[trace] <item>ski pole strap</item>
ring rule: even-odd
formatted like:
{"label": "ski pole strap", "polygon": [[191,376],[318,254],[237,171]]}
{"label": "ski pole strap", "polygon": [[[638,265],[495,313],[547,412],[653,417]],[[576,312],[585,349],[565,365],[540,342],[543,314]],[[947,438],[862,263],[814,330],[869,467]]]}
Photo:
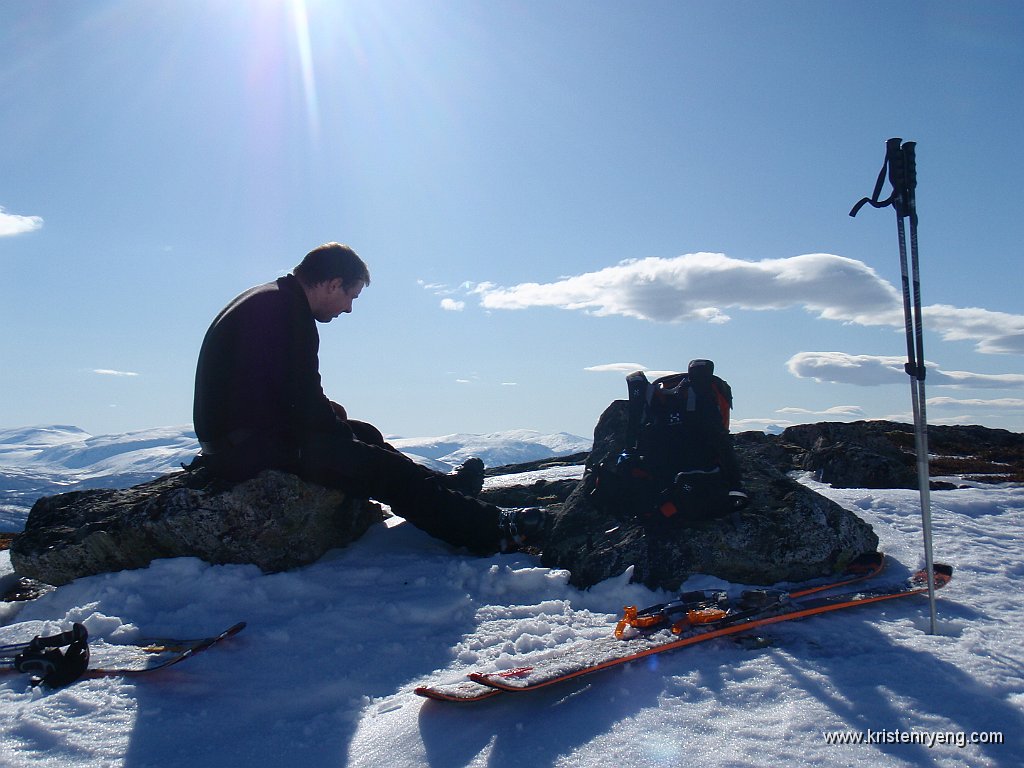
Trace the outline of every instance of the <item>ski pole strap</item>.
{"label": "ski pole strap", "polygon": [[18,671],[30,674],[33,687],[42,683],[54,688],[65,686],[77,680],[88,669],[89,659],[88,633],[84,625],[75,622],[72,629],[49,637],[38,636],[32,639],[14,659],[14,668]]}
{"label": "ski pole strap", "polygon": [[[850,211],[849,215],[854,218],[865,204],[869,204],[876,208],[883,208],[892,205],[900,219],[910,216],[916,224],[916,210],[914,189],[916,189],[916,142],[903,143],[901,138],[891,138],[886,143],[886,156],[879,174],[871,197],[861,198]],[[892,194],[886,200],[879,200],[887,176],[893,188]]]}

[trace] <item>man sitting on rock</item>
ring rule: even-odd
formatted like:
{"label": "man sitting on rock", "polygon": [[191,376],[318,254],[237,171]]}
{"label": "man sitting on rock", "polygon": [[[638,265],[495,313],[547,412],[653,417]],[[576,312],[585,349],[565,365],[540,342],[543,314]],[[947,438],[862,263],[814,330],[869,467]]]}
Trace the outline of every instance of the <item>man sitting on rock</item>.
{"label": "man sitting on rock", "polygon": [[294,473],[308,481],[341,489],[355,497],[378,499],[417,527],[445,541],[481,553],[512,550],[538,536],[544,519],[539,510],[504,510],[474,498],[483,485],[483,463],[472,458],[452,474],[444,475],[420,466],[387,444],[379,430],[369,424],[349,419],[343,407],[327,398],[320,383],[318,322],[325,323],[352,311],[353,303],[370,281],[367,265],[350,247],[332,242],[310,251],[291,274],[241,293],[218,314],[204,337],[197,365],[194,402],[194,426],[203,451],[196,464],[225,479],[239,481],[269,468]]}

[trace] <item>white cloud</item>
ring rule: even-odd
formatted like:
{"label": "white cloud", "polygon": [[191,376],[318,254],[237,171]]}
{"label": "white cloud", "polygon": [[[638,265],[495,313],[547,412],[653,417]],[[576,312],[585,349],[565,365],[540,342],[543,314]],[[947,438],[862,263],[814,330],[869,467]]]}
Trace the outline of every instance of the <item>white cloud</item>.
{"label": "white cloud", "polygon": [[[906,358],[893,356],[857,355],[840,352],[802,352],[791,357],[787,364],[788,371],[798,378],[809,378],[819,382],[873,386],[908,382],[908,377],[904,369]],[[960,388],[976,388],[999,389],[1024,387],[1024,374],[987,374],[959,371],[943,371],[934,364],[928,363],[926,374],[926,385]]]}
{"label": "white cloud", "polygon": [[[658,322],[694,321],[721,324],[731,320],[728,310],[765,311],[799,307],[824,319],[873,326],[905,327],[901,292],[864,262],[828,253],[805,254],[786,258],[746,261],[714,253],[693,253],[670,258],[648,258],[624,261],[618,265],[545,283],[528,282],[505,288],[488,282],[460,287],[478,296],[482,307],[492,310],[549,307],[582,311],[598,316],[620,316]],[[924,324],[949,341],[973,341],[978,352],[1024,354],[1024,316],[982,309],[935,305],[924,308]]]}
{"label": "white cloud", "polygon": [[609,363],[585,367],[584,371],[595,372],[608,372],[628,374],[640,370],[645,370],[646,366],[638,363]]}
{"label": "white cloud", "polygon": [[932,407],[981,408],[1006,409],[1024,409],[1024,399],[1016,398],[973,399],[960,399],[948,397],[927,398],[927,406]]}
{"label": "white cloud", "polygon": [[554,307],[584,311],[600,316],[617,315],[660,322],[696,320],[712,323],[729,322],[727,309],[772,310],[801,306],[826,318],[875,325],[902,322],[901,298],[896,290],[863,262],[829,254],[812,254],[753,262],[731,258],[723,254],[698,253],[669,258],[649,258],[627,261],[595,272],[564,278],[548,284],[526,283],[507,288],[482,283],[474,288],[485,309],[522,309],[530,307]]}
{"label": "white cloud", "polygon": [[1024,375],[1018,374],[984,374],[960,371],[928,370],[926,381],[941,386],[947,386],[955,388],[979,388],[996,389],[1024,387]]}
{"label": "white cloud", "polygon": [[861,417],[865,416],[865,411],[860,406],[850,405],[840,405],[828,408],[824,410],[813,410],[797,407],[786,407],[778,409],[777,413],[800,415],[829,416],[856,417]]}
{"label": "white cloud", "polygon": [[443,298],[440,303],[441,308],[447,311],[462,311],[465,307],[465,302],[454,300],[450,298]]}
{"label": "white cloud", "polygon": [[25,216],[7,213],[3,207],[0,207],[0,237],[17,235],[34,231],[40,229],[43,225],[43,219],[38,216]]}
{"label": "white cloud", "polygon": [[589,366],[584,368],[585,371],[603,373],[608,372],[623,375],[628,375],[637,371],[643,371],[648,378],[652,381],[658,378],[686,371],[686,367],[676,370],[661,370],[651,369],[644,365],[639,363],[633,363],[625,362],[623,363],[612,363]]}
{"label": "white cloud", "polygon": [[988,310],[980,308],[959,308],[947,305],[931,305],[923,309],[924,325],[938,331],[946,341],[974,341],[979,352],[994,354],[1024,354],[1024,316]]}
{"label": "white cloud", "polygon": [[93,369],[93,373],[106,376],[125,377],[136,377],[140,375],[136,372],[112,370],[113,369]]}
{"label": "white cloud", "polygon": [[809,378],[819,382],[850,384],[861,386],[872,386],[904,382],[908,378],[903,367],[906,359],[893,356],[855,355],[839,352],[802,352],[796,354],[787,361],[787,368],[791,374],[798,378]]}

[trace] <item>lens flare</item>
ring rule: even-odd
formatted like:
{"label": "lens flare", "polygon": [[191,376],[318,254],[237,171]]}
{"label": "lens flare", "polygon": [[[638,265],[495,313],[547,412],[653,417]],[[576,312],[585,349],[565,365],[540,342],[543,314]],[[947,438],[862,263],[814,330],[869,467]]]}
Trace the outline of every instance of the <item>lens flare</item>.
{"label": "lens flare", "polygon": [[319,141],[320,125],[320,120],[315,73],[309,27],[309,19],[305,0],[291,0],[290,4],[292,21],[294,26],[297,49],[299,56],[305,104],[308,124],[311,137],[314,142]]}

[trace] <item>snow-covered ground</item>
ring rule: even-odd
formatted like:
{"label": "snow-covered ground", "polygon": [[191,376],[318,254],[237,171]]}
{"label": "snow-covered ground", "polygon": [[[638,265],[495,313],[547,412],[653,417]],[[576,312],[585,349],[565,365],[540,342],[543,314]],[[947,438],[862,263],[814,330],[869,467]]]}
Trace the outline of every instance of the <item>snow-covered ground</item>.
{"label": "snow-covered ground", "polygon": [[[939,635],[928,635],[927,600],[914,598],[770,627],[770,646],[752,650],[724,638],[529,694],[508,694],[468,706],[424,701],[411,692],[417,684],[458,678],[470,670],[519,665],[532,654],[550,653],[558,644],[609,632],[622,605],[655,603],[668,597],[616,578],[583,592],[567,585],[567,573],[540,567],[536,558],[524,555],[475,558],[455,551],[397,519],[303,569],[269,576],[250,566],[211,566],[194,559],[159,560],[146,569],[84,578],[28,604],[0,604],[0,645],[83,622],[98,638],[204,635],[244,619],[250,624],[241,635],[184,664],[146,678],[85,680],[58,691],[31,689],[23,675],[0,677],[0,766],[311,766],[755,766],[1020,766],[1024,757],[1024,611],[1019,580],[1024,576],[1024,487],[1005,486],[932,493],[936,559],[955,565],[954,580],[939,595]],[[900,580],[922,564],[919,500],[912,491],[835,490],[804,481],[865,517],[875,528],[891,561],[882,579]],[[696,577],[685,588],[741,588],[709,577]],[[11,570],[7,553],[0,553],[0,584]],[[872,743],[834,745],[833,734]]]}

